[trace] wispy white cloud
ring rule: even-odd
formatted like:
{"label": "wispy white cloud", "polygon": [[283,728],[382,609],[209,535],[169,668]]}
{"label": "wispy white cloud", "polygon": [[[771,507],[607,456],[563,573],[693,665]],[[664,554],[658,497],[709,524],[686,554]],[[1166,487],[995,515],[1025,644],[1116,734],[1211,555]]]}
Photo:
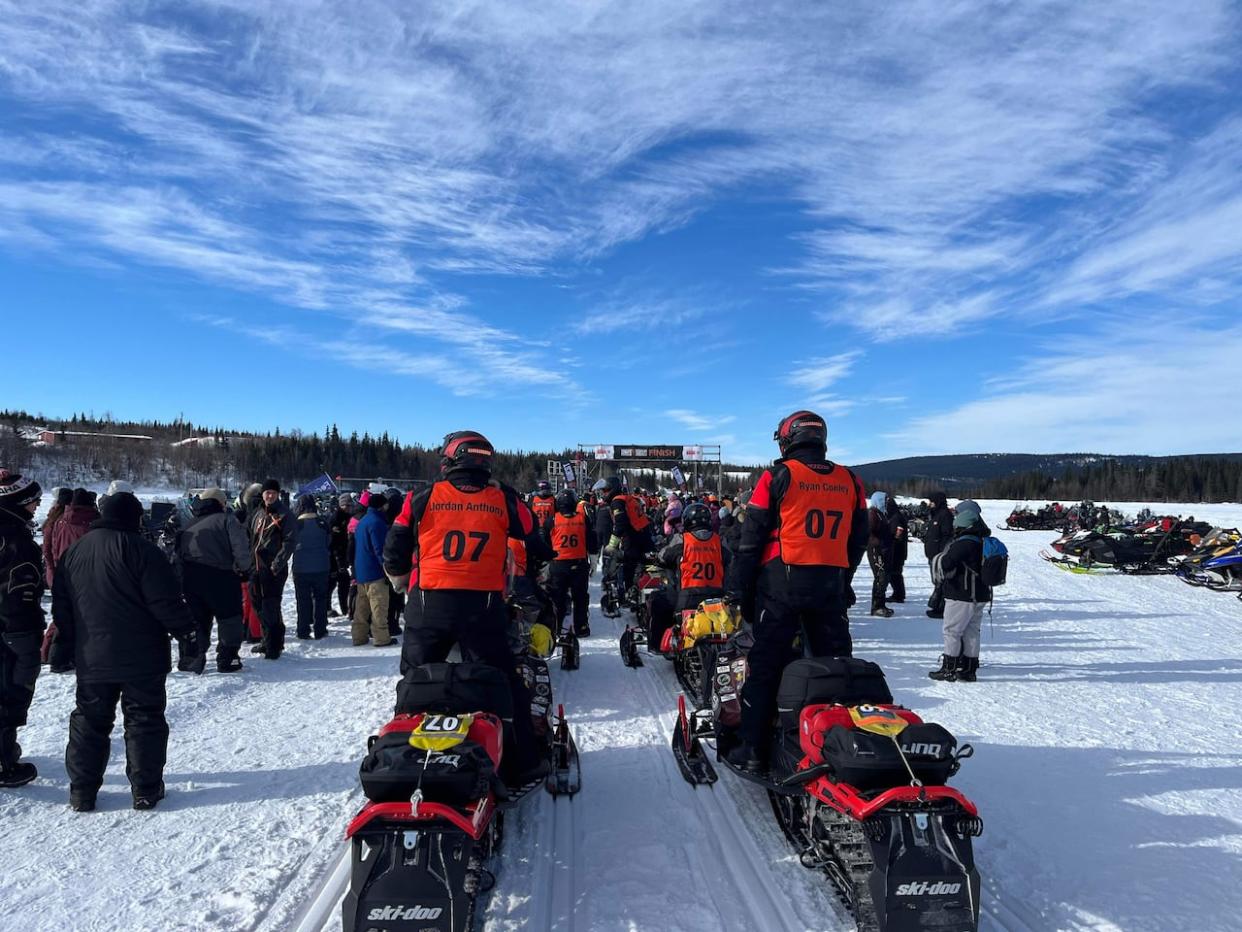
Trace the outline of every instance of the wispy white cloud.
{"label": "wispy white cloud", "polygon": [[864,353],[860,350],[853,350],[831,356],[817,357],[795,363],[793,370],[786,378],[787,383],[804,392],[815,395],[822,395],[828,388],[848,375]]}
{"label": "wispy white cloud", "polygon": [[1238,452],[1238,435],[1220,431],[1221,405],[1188,401],[1186,386],[1196,384],[1196,374],[1208,374],[1213,399],[1237,398],[1242,391],[1242,328],[1194,329],[1168,324],[1133,334],[1113,333],[1097,339],[1066,338],[1019,368],[1000,391],[981,390],[975,398],[938,413],[914,418],[890,436],[892,455],[985,451],[1008,452],[1061,452],[1079,450],[1118,453]]}
{"label": "wispy white cloud", "polygon": [[705,431],[716,430],[736,420],[734,415],[708,415],[685,409],[670,409],[665,412],[666,416],[693,431]]}

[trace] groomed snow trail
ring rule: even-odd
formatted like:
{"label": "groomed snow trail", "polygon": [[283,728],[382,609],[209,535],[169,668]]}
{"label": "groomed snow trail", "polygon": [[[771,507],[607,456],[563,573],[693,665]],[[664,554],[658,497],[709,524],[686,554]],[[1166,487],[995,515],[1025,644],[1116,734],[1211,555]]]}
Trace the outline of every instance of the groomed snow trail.
{"label": "groomed snow trail", "polygon": [[[1010,580],[985,627],[979,684],[936,684],[925,677],[939,653],[939,624],[922,615],[929,584],[917,541],[907,568],[909,599],[889,621],[852,613],[855,653],[883,665],[896,698],[977,747],[953,783],[978,803],[986,825],[975,851],[984,883],[983,930],[1233,930],[1242,907],[1242,755],[1236,743],[1242,698],[1242,602],[1164,577],[1074,576],[1037,559],[1054,534],[1001,532],[1011,551]],[[338,930],[345,826],[360,804],[356,772],[366,741],[391,713],[398,651],[350,647],[346,628],[335,622],[329,641],[290,641],[289,653],[275,664],[254,658],[241,676],[173,674],[169,680],[169,798],[154,814],[130,811],[119,722],[99,813],[71,814],[62,762],[74,679],[43,673],[21,742],[40,769],[40,780],[17,791],[0,791],[0,903],[6,927],[36,930]],[[582,753],[584,790],[572,800],[538,796],[508,817],[496,888],[485,908],[486,930],[783,930],[852,928],[822,875],[803,868],[777,828],[764,792],[723,772],[716,787],[693,789],[682,781],[668,748],[678,689],[670,664],[653,656],[639,671],[623,667],[615,645],[621,626],[592,610],[593,637],[583,642],[581,669],[552,675]],[[1240,506],[1168,506],[1231,527],[1242,523]],[[996,528],[1013,503],[984,503],[985,517]],[[865,567],[855,583],[862,602],[871,586]],[[289,588],[285,620],[295,617]]]}

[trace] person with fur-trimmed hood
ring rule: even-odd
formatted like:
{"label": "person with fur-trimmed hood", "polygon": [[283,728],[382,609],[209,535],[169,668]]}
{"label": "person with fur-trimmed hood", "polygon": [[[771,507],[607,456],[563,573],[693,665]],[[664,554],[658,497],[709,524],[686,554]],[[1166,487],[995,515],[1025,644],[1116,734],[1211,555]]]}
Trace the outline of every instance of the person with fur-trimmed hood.
{"label": "person with fur-trimmed hood", "polygon": [[953,522],[953,539],[944,552],[932,560],[933,578],[938,578],[945,598],[943,628],[944,650],[939,668],[928,673],[933,680],[975,682],[979,664],[981,623],[984,607],[992,601],[992,590],[985,585],[981,577],[984,538],[991,536],[991,530],[982,518],[980,506],[972,500],[964,500],[956,506]]}
{"label": "person with fur-trimmed hood", "polygon": [[21,760],[22,750],[17,741],[17,730],[26,724],[40,668],[40,649],[45,627],[45,618],[41,603],[45,582],[41,550],[34,540],[33,520],[42,498],[42,489],[37,481],[0,468],[0,788],[17,788],[37,778],[36,765]]}

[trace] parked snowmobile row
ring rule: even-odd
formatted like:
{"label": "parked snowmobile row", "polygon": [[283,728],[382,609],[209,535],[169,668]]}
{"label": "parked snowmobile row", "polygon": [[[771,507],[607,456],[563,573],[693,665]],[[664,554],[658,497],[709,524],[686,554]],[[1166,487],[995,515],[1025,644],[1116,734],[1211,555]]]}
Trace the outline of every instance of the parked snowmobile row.
{"label": "parked snowmobile row", "polygon": [[895,703],[879,665],[855,658],[806,658],[795,661],[784,670],[778,698],[779,723],[769,750],[769,772],[760,776],[732,768],[725,757],[737,738],[748,635],[738,632],[719,648],[706,702],[693,709],[681,695],[671,747],[684,778],[693,786],[710,785],[718,779],[713,760],[767,790],[776,819],[805,867],[825,873],[862,932],[902,932],[932,929],[956,932],[977,931],[980,906],[980,879],[974,863],[972,839],[982,834],[982,821],[973,802],[945,783],[974,752],[940,725],[925,722],[915,713]]}

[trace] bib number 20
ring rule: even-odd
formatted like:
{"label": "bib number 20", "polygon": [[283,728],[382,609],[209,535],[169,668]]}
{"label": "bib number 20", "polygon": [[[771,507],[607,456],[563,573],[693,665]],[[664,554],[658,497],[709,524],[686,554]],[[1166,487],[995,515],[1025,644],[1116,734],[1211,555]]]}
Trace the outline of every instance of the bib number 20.
{"label": "bib number 20", "polygon": [[829,539],[837,539],[844,513],[843,511],[813,509],[808,511],[805,522],[805,535],[811,539],[822,539],[827,529]]}

